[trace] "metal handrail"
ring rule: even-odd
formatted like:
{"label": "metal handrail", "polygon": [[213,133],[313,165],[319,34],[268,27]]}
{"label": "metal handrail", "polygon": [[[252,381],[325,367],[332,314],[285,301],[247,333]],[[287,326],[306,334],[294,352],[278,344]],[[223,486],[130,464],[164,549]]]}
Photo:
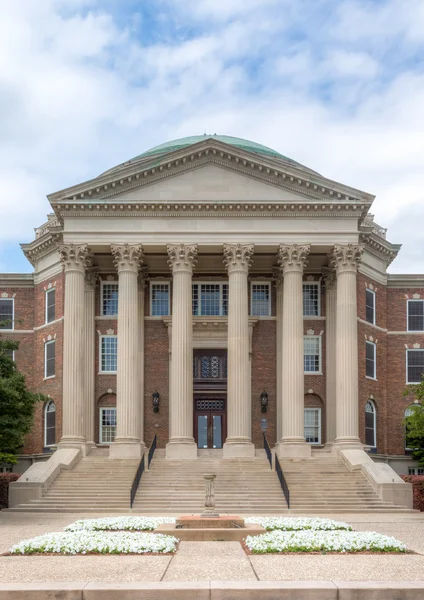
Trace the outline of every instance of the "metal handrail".
{"label": "metal handrail", "polygon": [[145,466],[144,453],[141,459],[136,473],[134,478],[130,492],[130,508],[132,508],[133,504],[137,491],[142,475],[145,469]]}
{"label": "metal handrail", "polygon": [[264,447],[270,466],[271,470],[272,468],[272,453],[268,442],[266,436],[264,432],[263,434],[264,443]]}
{"label": "metal handrail", "polygon": [[148,468],[150,468],[150,464],[154,454],[156,448],[157,442],[157,436],[155,435],[151,445],[149,449],[148,456]]}
{"label": "metal handrail", "polygon": [[277,473],[278,478],[280,482],[281,487],[284,494],[288,509],[289,507],[290,509],[290,491],[286,481],[279,461],[277,455],[275,455],[275,469]]}

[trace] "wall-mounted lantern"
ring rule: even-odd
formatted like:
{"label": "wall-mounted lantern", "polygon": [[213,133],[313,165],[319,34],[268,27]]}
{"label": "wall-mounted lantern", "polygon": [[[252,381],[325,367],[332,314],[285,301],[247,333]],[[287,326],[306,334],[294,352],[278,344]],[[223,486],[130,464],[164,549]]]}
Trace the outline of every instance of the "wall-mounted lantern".
{"label": "wall-mounted lantern", "polygon": [[158,392],[157,391],[152,394],[153,411],[156,413],[160,412],[159,411],[159,402],[160,396]]}
{"label": "wall-mounted lantern", "polygon": [[266,413],[267,412],[268,400],[268,395],[266,391],[264,390],[261,394],[260,399],[261,407],[261,411],[262,413]]}

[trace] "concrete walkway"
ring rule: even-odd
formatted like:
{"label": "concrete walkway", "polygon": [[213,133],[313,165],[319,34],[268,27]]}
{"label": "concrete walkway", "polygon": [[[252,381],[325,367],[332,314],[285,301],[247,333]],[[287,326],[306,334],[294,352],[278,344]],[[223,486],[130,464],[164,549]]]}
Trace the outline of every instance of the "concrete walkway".
{"label": "concrete walkway", "polygon": [[[247,556],[238,542],[181,542],[178,552],[173,556],[22,556],[0,556],[0,589],[6,592],[7,584],[25,584],[55,582],[74,582],[86,586],[88,582],[101,584],[163,582],[244,582],[245,590],[250,581],[254,589],[257,582],[331,582],[361,582],[377,581],[418,582],[424,579],[424,515],[420,514],[373,514],[337,515],[336,519],[348,522],[357,530],[370,530],[392,535],[406,543],[409,549],[418,553],[413,555],[267,555]],[[88,515],[74,514],[45,514],[0,512],[0,552],[5,552],[14,544],[21,540],[48,532],[59,531],[72,522]],[[424,598],[423,586],[418,597]]]}

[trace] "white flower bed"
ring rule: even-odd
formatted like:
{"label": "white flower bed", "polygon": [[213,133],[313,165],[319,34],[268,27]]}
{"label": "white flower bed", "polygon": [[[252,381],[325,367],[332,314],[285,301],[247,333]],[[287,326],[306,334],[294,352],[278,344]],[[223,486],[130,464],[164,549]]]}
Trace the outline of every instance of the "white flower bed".
{"label": "white flower bed", "polygon": [[65,527],[65,531],[75,532],[76,531],[104,531],[108,530],[115,531],[152,531],[162,524],[168,523],[175,524],[175,518],[169,517],[140,517],[130,516],[128,517],[110,517],[94,519],[87,519],[79,520]]}
{"label": "white flower bed", "polygon": [[258,554],[276,552],[338,552],[342,553],[349,552],[389,552],[393,553],[406,552],[406,546],[397,539],[374,532],[330,531],[321,531],[313,530],[288,532],[275,530],[258,536],[248,536],[245,541],[247,547],[254,553]]}
{"label": "white flower bed", "polygon": [[325,518],[308,518],[264,517],[250,517],[245,519],[245,523],[256,523],[261,525],[268,531],[278,530],[287,531],[314,530],[323,530],[325,531],[340,530],[352,531],[352,527],[346,523]]}
{"label": "white flower bed", "polygon": [[21,541],[8,551],[12,554],[22,554],[45,553],[78,554],[96,553],[103,554],[134,554],[175,552],[178,539],[172,536],[159,534],[145,533],[109,532],[99,532],[80,531],[76,532],[56,532]]}

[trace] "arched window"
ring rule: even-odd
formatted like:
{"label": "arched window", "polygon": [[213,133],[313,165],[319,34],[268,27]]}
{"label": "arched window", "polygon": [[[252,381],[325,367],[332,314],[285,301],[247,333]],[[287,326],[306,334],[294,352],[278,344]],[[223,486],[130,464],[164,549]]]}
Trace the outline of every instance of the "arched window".
{"label": "arched window", "polygon": [[[411,445],[408,439],[408,427],[409,426],[405,425],[405,450],[412,450]],[[414,412],[411,406],[409,406],[405,409],[404,414],[404,418],[411,416]]]}
{"label": "arched window", "polygon": [[372,400],[368,400],[365,406],[365,443],[367,447],[376,448],[376,408],[374,403]]}
{"label": "arched window", "polygon": [[54,401],[50,401],[45,405],[44,424],[44,444],[47,448],[56,444],[56,410]]}

